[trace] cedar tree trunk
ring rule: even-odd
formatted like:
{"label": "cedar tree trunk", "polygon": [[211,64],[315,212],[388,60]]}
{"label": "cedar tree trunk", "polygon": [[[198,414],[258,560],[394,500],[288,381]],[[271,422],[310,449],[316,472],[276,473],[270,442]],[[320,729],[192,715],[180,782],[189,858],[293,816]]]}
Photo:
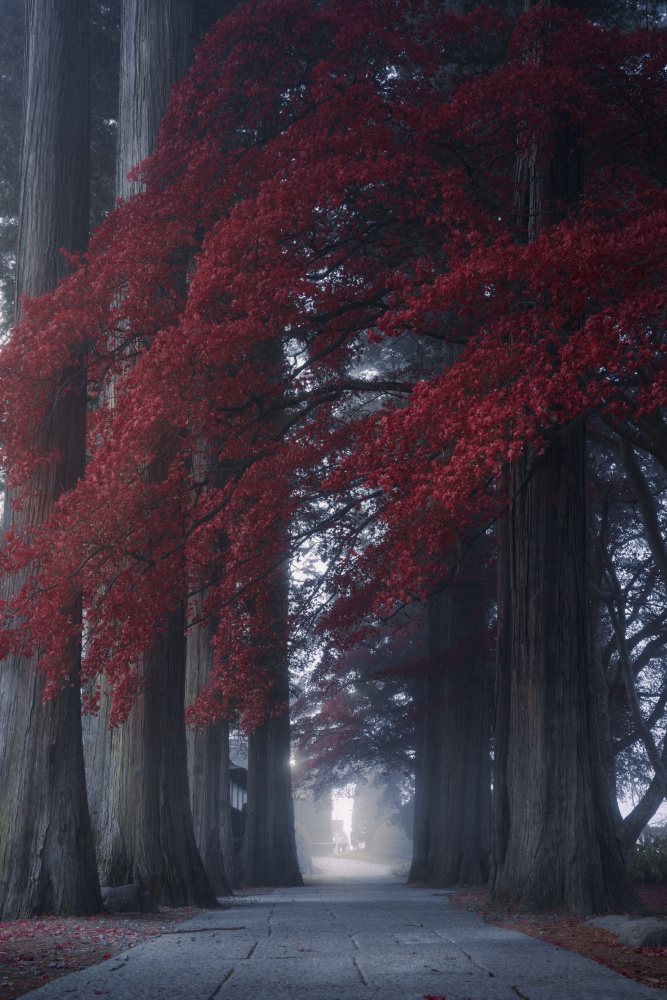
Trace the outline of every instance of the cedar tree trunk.
{"label": "cedar tree trunk", "polygon": [[[269,719],[248,738],[248,795],[243,853],[244,881],[247,885],[290,886],[302,886],[303,882],[299,868],[296,851],[290,765],[290,728],[289,715],[286,709],[282,714]],[[286,669],[276,684],[276,704],[280,703],[287,692]]]}
{"label": "cedar tree trunk", "polygon": [[[221,719],[202,730],[190,728],[187,733],[190,796],[196,841],[207,873],[216,892],[220,895],[230,895],[234,877],[234,845],[230,793],[229,748],[229,722],[225,719]],[[204,688],[210,683],[213,658],[212,642],[216,631],[216,621],[208,619],[190,629],[187,639],[186,704],[194,703]],[[211,473],[216,481],[226,479],[219,468],[213,469],[212,448],[201,440],[193,458],[193,472],[197,481],[203,484]],[[194,622],[202,613],[206,594],[199,592],[192,602]]]}
{"label": "cedar tree trunk", "polygon": [[[279,714],[268,718],[248,739],[248,794],[243,851],[243,878],[246,885],[295,886],[303,885],[297,858],[294,823],[290,758],[291,757],[288,660],[282,644],[277,640],[271,654],[275,678],[271,693],[271,703],[278,708]],[[275,587],[275,604],[277,623],[285,619],[288,593],[287,570],[282,569]]]}
{"label": "cedar tree trunk", "polygon": [[[9,920],[46,912],[83,915],[97,912],[101,906],[86,793],[81,734],[80,681],[81,644],[72,641],[69,684],[48,704],[42,704],[44,676],[39,668],[39,657],[9,657],[0,670],[0,919]],[[17,266],[17,307],[21,295],[37,296],[53,288],[68,268],[58,248],[85,249],[88,235],[89,174],[89,13],[87,0],[28,0],[24,119]],[[64,368],[49,417],[37,442],[45,452],[57,449],[61,458],[41,467],[31,482],[31,493],[20,512],[11,510],[11,497],[6,498],[5,525],[37,524],[47,519],[58,497],[77,483],[85,468],[86,400],[85,370],[80,355]],[[28,574],[3,580],[2,599],[10,598],[27,579]],[[66,611],[78,625],[81,621],[81,602],[76,598]]]}
{"label": "cedar tree trunk", "polygon": [[494,771],[494,871],[492,886],[495,901],[533,910],[561,907],[582,914],[642,908],[627,875],[615,827],[603,757],[591,643],[589,603],[587,588],[584,456],[584,426],[580,423],[551,442],[543,456],[528,455],[509,469],[512,505],[502,528],[500,541],[496,735]]}
{"label": "cedar tree trunk", "polygon": [[[629,880],[615,828],[604,754],[597,671],[592,651],[588,582],[585,495],[585,426],[583,421],[554,435],[540,457],[531,449],[507,471],[511,505],[500,531],[494,780],[494,858],[491,885],[495,900],[528,909],[562,907],[580,914],[642,908]],[[584,169],[579,127],[562,122],[549,162],[540,164],[539,150],[517,162],[517,206],[529,240],[537,238],[542,228],[557,222],[580,195]]]}
{"label": "cedar tree trunk", "polygon": [[166,630],[157,637],[152,650],[144,658],[144,683],[141,693],[128,721],[127,750],[119,776],[124,784],[121,793],[126,795],[126,817],[131,820],[134,837],[132,869],[126,881],[135,881],[149,890],[159,903],[178,906],[186,905],[217,906],[216,899],[197,849],[192,821],[187,772],[187,751],[184,719],[185,701],[185,643],[183,614],[177,611],[168,613]]}
{"label": "cedar tree trunk", "polygon": [[[230,793],[229,750],[229,722],[221,719],[202,730],[188,730],[188,766],[191,804],[196,842],[205,868],[212,885],[218,895],[231,895],[234,861]],[[209,681],[212,655],[211,640],[214,633],[214,624],[207,623],[192,630],[187,639],[186,702],[192,704]]]}
{"label": "cedar tree trunk", "polygon": [[116,197],[126,199],[141,189],[141,184],[127,181],[127,173],[153,152],[156,137],[174,84],[184,76],[192,62],[193,18],[194,0],[122,0],[118,145],[117,150]]}
{"label": "cedar tree trunk", "polygon": [[[186,649],[182,608],[171,610],[143,663],[144,687],[126,723],[113,734],[106,733],[106,712],[101,710],[95,734],[87,739],[89,750],[89,772],[96,787],[91,794],[91,807],[99,832],[97,851],[102,880],[112,886],[135,881],[149,890],[160,904],[216,906],[215,896],[198,853],[193,830],[187,775],[187,751],[184,715]],[[128,197],[138,188],[125,180],[128,170],[151,153],[173,84],[186,72],[191,58],[192,0],[124,0],[121,15],[121,43],[119,133],[117,168],[118,197]],[[157,482],[166,471],[157,464],[146,473]]]}
{"label": "cedar tree trunk", "polygon": [[488,881],[491,850],[491,787],[486,638],[486,603],[482,595],[483,583],[469,556],[455,578],[429,601],[429,663],[424,742],[416,778],[416,800],[412,863],[409,882],[427,882],[438,887],[456,884],[473,884]]}
{"label": "cedar tree trunk", "polygon": [[185,642],[182,614],[177,610],[168,615],[165,631],[158,636],[150,653],[144,657],[142,690],[125,724],[108,733],[101,723],[108,721],[108,708],[100,711],[96,726],[87,740],[88,767],[96,782],[90,798],[101,882],[110,885],[140,883],[163,905],[216,906],[215,893],[197,849],[190,805],[187,769],[187,750],[184,720],[185,690]]}
{"label": "cedar tree trunk", "polygon": [[[143,655],[141,690],[125,724],[113,733],[105,748],[101,746],[103,738],[99,727],[105,716],[98,718],[97,740],[90,745],[100,767],[107,771],[96,776],[105,780],[103,803],[90,798],[93,811],[100,823],[100,835],[97,846],[101,877],[106,884],[119,885],[135,882],[149,890],[159,904],[175,906],[191,905],[216,907],[217,901],[197,848],[193,824],[188,783],[185,714],[186,643],[182,606],[178,604],[169,610],[150,650]],[[146,472],[151,481],[159,481],[167,470],[157,461]]]}

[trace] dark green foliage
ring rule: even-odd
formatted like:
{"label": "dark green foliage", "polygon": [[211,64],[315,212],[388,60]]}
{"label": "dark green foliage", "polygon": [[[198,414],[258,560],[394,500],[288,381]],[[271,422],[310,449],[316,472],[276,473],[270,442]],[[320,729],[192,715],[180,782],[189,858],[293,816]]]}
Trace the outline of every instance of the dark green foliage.
{"label": "dark green foliage", "polygon": [[642,884],[667,884],[667,837],[656,837],[637,843],[631,869],[632,878],[636,882]]}

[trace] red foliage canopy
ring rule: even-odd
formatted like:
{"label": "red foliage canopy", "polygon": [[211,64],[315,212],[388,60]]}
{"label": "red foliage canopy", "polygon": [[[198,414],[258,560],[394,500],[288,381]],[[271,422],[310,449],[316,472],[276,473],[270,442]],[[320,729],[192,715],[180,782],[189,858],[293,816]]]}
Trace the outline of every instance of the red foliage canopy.
{"label": "red foliage canopy", "polygon": [[[114,720],[123,719],[138,684],[136,666],[173,604],[203,592],[203,615],[218,618],[216,676],[193,713],[200,721],[240,707],[250,724],[264,710],[264,656],[277,640],[271,595],[277,568],[308,538],[317,536],[336,570],[327,629],[341,642],[365,612],[425,592],[459,526],[498,508],[500,467],[531,442],[538,447],[563,425],[593,410],[632,422],[665,404],[665,267],[667,251],[665,32],[609,32],[564,9],[534,9],[511,26],[483,7],[460,19],[407,0],[338,0],[326,8],[305,0],[275,0],[241,9],[208,36],[189,75],[175,90],[153,156],[138,169],[146,191],[116,208],[72,273],[53,293],[26,305],[25,319],[0,354],[3,459],[13,485],[29,491],[35,464],[48,460],[35,446],[72,350],[85,349],[91,397],[86,478],[60,499],[50,520],[6,537],[1,569],[10,574],[32,559],[31,583],[6,608],[0,654],[41,645],[52,692],[63,679],[71,593],[82,591],[87,610],[85,676],[106,672],[115,689]],[[565,129],[586,159],[586,184],[575,204],[542,207],[551,223],[530,242],[514,168],[520,158],[541,169]],[[439,347],[407,365],[401,344],[407,338]]]}

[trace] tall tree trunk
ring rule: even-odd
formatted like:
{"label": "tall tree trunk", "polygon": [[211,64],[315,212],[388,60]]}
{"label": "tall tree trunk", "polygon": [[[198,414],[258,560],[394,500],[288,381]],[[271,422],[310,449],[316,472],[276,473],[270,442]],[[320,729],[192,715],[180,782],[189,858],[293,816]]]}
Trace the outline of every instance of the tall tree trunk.
{"label": "tall tree trunk", "polygon": [[[125,724],[112,734],[105,751],[100,748],[100,738],[94,746],[98,753],[100,766],[107,768],[105,789],[104,800],[98,808],[103,825],[97,847],[101,878],[108,884],[117,885],[136,882],[150,891],[159,904],[217,906],[216,897],[198,850],[194,831],[188,782],[185,716],[186,645],[183,610],[180,606],[168,612],[151,649],[143,657],[141,691]],[[153,470],[154,481],[161,474]]]}
{"label": "tall tree trunk", "polygon": [[[265,663],[273,678],[270,700],[271,707],[279,709],[279,714],[269,717],[248,739],[248,774],[246,820],[242,854],[243,880],[247,885],[303,886],[297,858],[291,772],[291,742],[289,708],[289,665],[285,644],[281,637],[288,614],[289,592],[289,570],[286,562],[275,571],[269,599],[274,617],[273,646],[266,654]],[[275,385],[284,385],[284,356],[281,341],[262,342],[254,347],[258,361],[267,364],[272,372],[271,379]],[[285,522],[275,529],[283,536],[285,550],[289,551],[288,526]],[[267,420],[278,430],[278,419],[270,415]]]}
{"label": "tall tree trunk", "polygon": [[[108,705],[99,713],[96,732],[88,736],[90,780],[96,787],[91,793],[91,811],[99,824],[98,859],[102,880],[114,886],[136,880],[165,905],[216,905],[216,899],[196,847],[187,779],[187,750],[184,715],[186,646],[182,608],[169,612],[150,652],[145,655],[143,664],[144,688],[125,725],[113,734],[107,733]],[[124,0],[121,15],[121,43],[119,133],[117,165],[117,196],[128,197],[139,188],[126,180],[127,171],[151,153],[173,84],[185,73],[191,60],[192,0]],[[146,473],[156,481],[166,472],[157,464]]]}
{"label": "tall tree trunk", "polygon": [[[72,642],[69,683],[49,704],[42,704],[43,678],[38,657],[11,656],[0,668],[0,831],[0,919],[9,920],[49,911],[59,914],[92,914],[101,906],[86,793],[81,734],[80,697],[80,642]],[[58,248],[85,249],[88,236],[89,170],[89,13],[87,0],[28,0],[24,119],[17,266],[17,319],[20,295],[37,296],[53,288],[68,268]],[[30,495],[20,511],[13,511],[8,496],[5,511],[5,526],[42,523],[49,515],[60,494],[72,488],[85,471],[86,402],[85,371],[81,357],[72,357],[62,376],[48,421],[43,427],[38,445],[46,452],[57,449],[61,458],[41,467],[34,475]],[[3,581],[3,599],[10,598],[27,579],[28,573]],[[82,604],[77,598],[66,612],[80,625]]]}
{"label": "tall tree trunk", "polygon": [[121,830],[120,821],[125,812],[124,804],[111,788],[113,760],[123,752],[120,745],[126,738],[126,726],[110,730],[109,723],[111,690],[104,676],[97,679],[100,691],[99,711],[96,716],[85,715],[82,720],[84,754],[88,800],[100,883],[104,886],[124,885],[124,876],[131,863]]}
{"label": "tall tree trunk", "polygon": [[192,61],[193,22],[194,0],[122,0],[121,23],[119,118],[116,182],[116,197],[126,199],[141,189],[141,184],[127,180],[127,173],[153,152],[156,137],[174,84],[184,76]]}
{"label": "tall tree trunk", "polygon": [[420,767],[416,777],[416,804],[412,863],[409,878],[410,882],[427,882],[435,886],[481,883],[488,880],[491,849],[491,789],[486,641],[486,602],[482,594],[483,581],[470,555],[464,561],[459,572],[440,594],[434,595],[429,601],[429,664],[424,741]]}
{"label": "tall tree trunk", "polygon": [[[289,715],[286,711],[276,717],[270,718],[248,738],[248,795],[243,852],[244,883],[248,885],[291,886],[303,885],[297,858],[295,837],[290,765],[290,728]],[[287,691],[286,671],[282,671],[276,685],[275,703],[279,704]]]}
{"label": "tall tree trunk", "polygon": [[493,891],[495,900],[528,909],[565,908],[573,912],[588,913],[642,908],[627,875],[615,827],[603,757],[591,644],[589,602],[587,587],[584,457],[584,425],[576,425],[553,441],[542,456],[530,455],[514,464],[509,472],[513,501],[503,530],[503,550],[499,562],[499,617],[495,779],[495,857]]}
{"label": "tall tree trunk", "polygon": [[[510,578],[509,564],[510,560],[509,519],[507,514],[499,519],[497,526],[497,635],[494,710],[494,745],[492,813],[492,847],[490,887],[494,887],[498,877],[498,867],[506,856],[511,817],[509,792],[507,787],[510,732],[510,713],[512,702],[512,647],[509,639],[512,629],[511,605],[509,584]],[[510,471],[506,466],[503,476],[503,489],[509,491]]]}
{"label": "tall tree trunk", "polygon": [[[189,729],[188,734],[188,768],[195,837],[205,869],[217,894],[229,895],[233,884],[234,860],[230,794],[229,750],[229,722],[222,719],[200,731]],[[212,655],[211,641],[214,633],[213,623],[206,623],[193,629],[187,639],[186,703],[193,703],[210,679]]]}
{"label": "tall tree trunk", "polygon": [[[229,743],[229,722],[225,719],[221,719],[202,730],[189,728],[187,733],[189,782],[195,837],[205,867],[215,891],[221,895],[229,895],[234,881],[234,842],[230,794]],[[212,641],[217,630],[216,622],[209,619],[191,629],[187,639],[186,704],[192,704],[210,682],[213,662]],[[213,462],[213,449],[202,440],[193,457],[193,471],[195,478],[203,486],[210,476],[218,486],[227,481],[226,473]],[[201,592],[192,601],[193,620],[197,621],[203,611],[206,594]]]}
{"label": "tall tree trunk", "polygon": [[187,750],[184,718],[185,704],[185,640],[183,614],[172,611],[168,616],[165,631],[157,637],[152,650],[144,658],[144,686],[128,722],[128,753],[119,770],[124,792],[135,797],[132,804],[126,803],[133,824],[134,844],[131,878],[148,889],[158,901],[170,905],[218,905],[196,845],[190,806],[187,770]]}
{"label": "tall tree trunk", "polygon": [[[604,758],[595,661],[592,654],[588,584],[585,497],[585,427],[583,422],[562,430],[539,456],[531,449],[507,471],[511,504],[500,534],[501,549],[498,564],[498,645],[494,777],[494,853],[492,887],[495,900],[530,909],[561,907],[580,913],[642,908],[626,871],[615,827]],[[544,227],[560,220],[567,205],[575,203],[581,191],[583,162],[578,129],[564,123],[557,134],[549,162],[541,162],[538,148],[517,163],[517,205],[528,239],[535,239]]]}
{"label": "tall tree trunk", "polygon": [[[292,795],[288,660],[282,643],[276,640],[271,656],[275,680],[271,692],[271,704],[281,708],[279,714],[268,718],[248,739],[248,793],[243,851],[243,880],[247,885],[303,886],[297,858],[294,824],[294,809]],[[274,599],[277,633],[286,616],[288,593],[287,569],[282,569],[275,584]]]}

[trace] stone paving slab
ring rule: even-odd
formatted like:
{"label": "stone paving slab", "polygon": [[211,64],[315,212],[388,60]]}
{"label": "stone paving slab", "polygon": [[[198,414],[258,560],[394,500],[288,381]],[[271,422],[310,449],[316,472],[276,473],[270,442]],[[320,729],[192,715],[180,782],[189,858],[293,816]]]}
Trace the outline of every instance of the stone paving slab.
{"label": "stone paving slab", "polygon": [[481,916],[451,904],[447,894],[425,889],[409,889],[390,880],[385,868],[319,859],[315,862],[325,870],[306,887],[239,899],[230,909],[203,913],[159,938],[144,943],[105,962],[57,980],[27,995],[35,1000],[89,1000],[102,995],[111,1000],[258,1000],[373,1000],[422,1000],[426,996],[446,996],[447,1000],[633,1000],[656,1000],[662,991],[643,986],[581,956],[514,931],[485,924]]}

